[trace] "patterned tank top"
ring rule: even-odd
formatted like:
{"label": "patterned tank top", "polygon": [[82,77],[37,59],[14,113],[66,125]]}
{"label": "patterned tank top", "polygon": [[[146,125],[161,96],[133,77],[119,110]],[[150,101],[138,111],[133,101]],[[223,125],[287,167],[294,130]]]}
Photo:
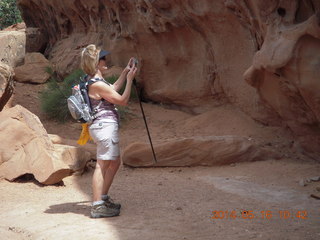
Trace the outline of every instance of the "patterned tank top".
{"label": "patterned tank top", "polygon": [[[109,102],[104,99],[98,100],[93,99],[89,97],[90,99],[91,107],[92,109],[95,113],[96,118],[94,119],[93,123],[98,121],[101,122],[114,122],[119,123],[119,115],[117,109],[114,104]],[[93,78],[95,79],[91,79],[88,81],[88,85],[90,85],[98,81],[102,81],[110,85],[110,84],[103,79],[97,78]]]}

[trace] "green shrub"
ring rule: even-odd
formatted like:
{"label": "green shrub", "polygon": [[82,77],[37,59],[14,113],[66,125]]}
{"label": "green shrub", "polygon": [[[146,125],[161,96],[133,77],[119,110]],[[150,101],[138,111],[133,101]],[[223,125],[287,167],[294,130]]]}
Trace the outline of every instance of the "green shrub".
{"label": "green shrub", "polygon": [[20,12],[18,8],[17,7],[16,0],[0,0],[0,30],[17,23],[22,22],[22,20]]}
{"label": "green shrub", "polygon": [[52,70],[48,68],[47,71],[51,76],[48,82],[45,90],[40,93],[41,109],[49,118],[55,119],[64,122],[69,119],[72,119],[68,109],[67,103],[67,99],[72,93],[72,87],[79,82],[80,77],[84,75],[83,71],[78,69],[73,72],[64,79],[63,82],[59,82],[55,74]]}

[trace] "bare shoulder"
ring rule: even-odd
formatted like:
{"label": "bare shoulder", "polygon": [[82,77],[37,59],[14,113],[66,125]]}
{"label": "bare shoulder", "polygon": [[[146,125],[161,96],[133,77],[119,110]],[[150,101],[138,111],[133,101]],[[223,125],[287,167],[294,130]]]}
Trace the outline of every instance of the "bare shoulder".
{"label": "bare shoulder", "polygon": [[97,83],[92,84],[91,89],[90,89],[92,94],[96,94],[103,98],[105,98],[111,94],[113,94],[114,91],[112,87],[106,83],[102,81],[95,82]]}

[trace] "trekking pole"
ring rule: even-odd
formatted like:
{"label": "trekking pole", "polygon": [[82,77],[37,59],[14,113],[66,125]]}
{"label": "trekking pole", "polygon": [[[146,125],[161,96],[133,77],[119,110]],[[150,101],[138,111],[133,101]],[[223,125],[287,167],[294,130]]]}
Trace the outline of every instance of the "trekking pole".
{"label": "trekking pole", "polygon": [[148,127],[144,112],[142,105],[142,104],[139,92],[138,92],[136,79],[134,79],[133,82],[133,84],[135,88],[137,96],[139,100],[139,103],[140,107],[143,117],[144,121],[148,136],[152,151],[155,164],[156,162],[157,164],[157,161],[155,153],[152,142]]}

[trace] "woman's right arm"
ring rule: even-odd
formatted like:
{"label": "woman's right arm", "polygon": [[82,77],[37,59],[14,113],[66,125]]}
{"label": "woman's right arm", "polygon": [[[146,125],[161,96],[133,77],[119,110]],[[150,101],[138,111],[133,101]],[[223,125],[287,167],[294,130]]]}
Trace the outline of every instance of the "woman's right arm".
{"label": "woman's right arm", "polygon": [[125,81],[127,73],[129,72],[133,64],[133,62],[134,58],[130,58],[130,59],[127,65],[124,69],[121,74],[117,80],[113,85],[115,90],[118,92],[119,92],[119,91],[122,87]]}

